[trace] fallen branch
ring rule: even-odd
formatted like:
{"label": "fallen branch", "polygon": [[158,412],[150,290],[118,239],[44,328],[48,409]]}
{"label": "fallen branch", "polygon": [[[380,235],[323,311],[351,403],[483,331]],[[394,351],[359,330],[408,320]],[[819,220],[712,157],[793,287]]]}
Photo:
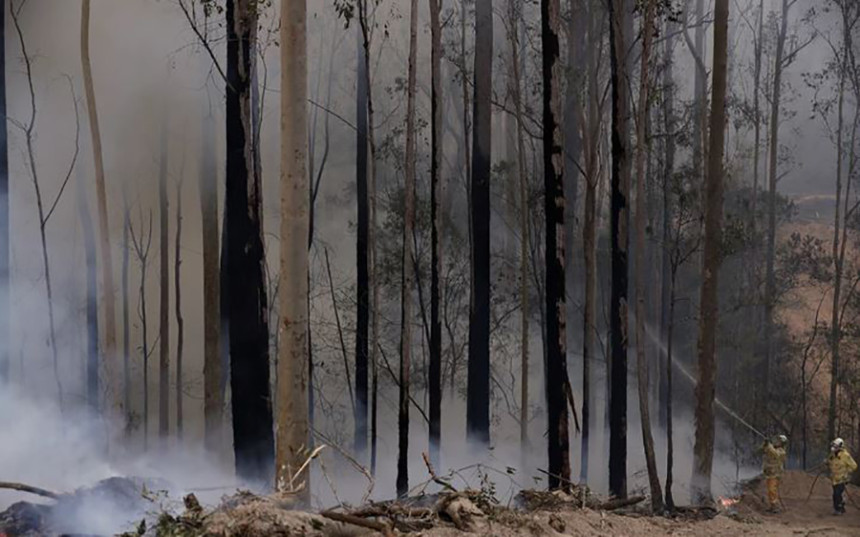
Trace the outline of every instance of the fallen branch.
{"label": "fallen branch", "polygon": [[557,479],[565,483],[571,487],[576,488],[580,487],[576,483],[557,475],[551,473],[543,469],[537,468],[537,471],[546,475]]}
{"label": "fallen branch", "polygon": [[288,489],[279,491],[282,493],[300,492],[304,486],[304,482],[301,483],[298,488],[294,484],[296,480],[310,464],[312,460],[316,458],[323,449],[327,447],[324,443],[312,451],[298,470],[291,476],[287,485]]}
{"label": "fallen branch", "polygon": [[313,433],[324,441],[362,474],[368,481],[368,487],[361,500],[360,504],[366,504],[375,486],[375,480],[373,476],[369,471],[347,452],[330,439],[316,429],[312,428]]}
{"label": "fallen branch", "polygon": [[429,473],[433,481],[438,484],[444,488],[453,492],[458,492],[456,488],[449,483],[440,478],[437,474],[434,469],[427,453],[422,451],[422,456]]}
{"label": "fallen branch", "polygon": [[599,505],[597,510],[607,511],[611,511],[630,506],[637,504],[645,500],[645,496],[631,496],[633,497],[610,500]]}
{"label": "fallen branch", "polygon": [[390,518],[399,516],[413,518],[422,518],[436,515],[435,510],[424,507],[414,507],[402,506],[395,504],[375,504],[358,510],[350,511],[350,515],[363,518],[372,517],[386,517]]}
{"label": "fallen branch", "polygon": [[330,511],[322,511],[320,515],[331,520],[377,531],[388,537],[394,535],[389,525],[381,522],[370,520],[347,514]]}
{"label": "fallen branch", "polygon": [[20,483],[10,482],[0,482],[0,489],[13,490],[32,494],[56,500],[60,498],[60,494],[36,487]]}

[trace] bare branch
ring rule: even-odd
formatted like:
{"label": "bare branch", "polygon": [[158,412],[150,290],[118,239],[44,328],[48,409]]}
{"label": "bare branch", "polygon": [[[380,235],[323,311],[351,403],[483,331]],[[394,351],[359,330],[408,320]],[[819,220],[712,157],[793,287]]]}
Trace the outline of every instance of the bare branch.
{"label": "bare branch", "polygon": [[80,147],[79,141],[80,135],[80,124],[78,103],[71,77],[68,75],[64,75],[68,82],[74,106],[75,116],[75,149],[70,164],[63,182],[56,196],[44,218],[43,225],[47,223],[57,206],[70,179],[73,171],[76,165]]}
{"label": "bare branch", "polygon": [[189,11],[187,6],[184,0],[178,0],[178,3],[189,25],[201,44],[208,54],[216,69],[228,88],[233,89],[230,85],[224,70],[220,64],[209,42],[207,37],[202,34],[197,24],[196,19]]}

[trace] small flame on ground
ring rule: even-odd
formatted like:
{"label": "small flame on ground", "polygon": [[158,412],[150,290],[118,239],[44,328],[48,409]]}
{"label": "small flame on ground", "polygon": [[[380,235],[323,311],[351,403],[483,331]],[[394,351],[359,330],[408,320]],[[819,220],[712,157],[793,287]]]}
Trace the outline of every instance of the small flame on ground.
{"label": "small flame on ground", "polygon": [[731,507],[739,502],[739,499],[737,498],[719,497],[719,503],[725,508]]}

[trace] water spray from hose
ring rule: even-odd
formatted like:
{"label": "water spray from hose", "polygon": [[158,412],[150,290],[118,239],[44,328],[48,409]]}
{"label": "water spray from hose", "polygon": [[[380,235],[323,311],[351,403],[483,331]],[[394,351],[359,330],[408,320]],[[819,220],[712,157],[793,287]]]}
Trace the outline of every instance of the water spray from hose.
{"label": "water spray from hose", "polygon": [[[715,396],[714,400],[717,406],[729,416],[763,439],[768,440],[767,436],[758,430],[740,416]],[[675,356],[672,356],[672,363],[694,387],[698,383],[693,375],[689,372],[683,364],[679,362]],[[662,339],[656,336],[652,327],[646,323],[645,329],[649,338],[658,345],[663,355],[666,356],[668,351]]]}

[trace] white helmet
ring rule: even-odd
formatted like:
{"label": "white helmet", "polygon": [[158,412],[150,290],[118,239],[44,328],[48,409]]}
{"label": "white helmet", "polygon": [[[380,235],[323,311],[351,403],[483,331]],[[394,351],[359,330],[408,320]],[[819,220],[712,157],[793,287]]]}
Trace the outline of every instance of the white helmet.
{"label": "white helmet", "polygon": [[844,441],[840,438],[835,438],[831,443],[831,449],[835,451],[842,449],[844,445]]}
{"label": "white helmet", "polygon": [[780,435],[777,437],[781,445],[783,445],[787,444],[788,440],[787,436],[785,435]]}

